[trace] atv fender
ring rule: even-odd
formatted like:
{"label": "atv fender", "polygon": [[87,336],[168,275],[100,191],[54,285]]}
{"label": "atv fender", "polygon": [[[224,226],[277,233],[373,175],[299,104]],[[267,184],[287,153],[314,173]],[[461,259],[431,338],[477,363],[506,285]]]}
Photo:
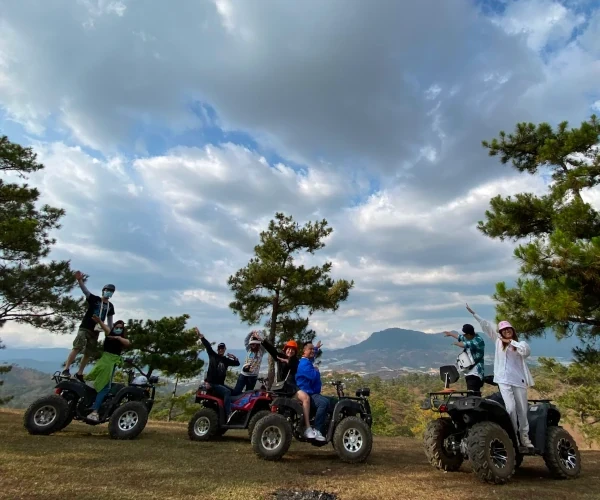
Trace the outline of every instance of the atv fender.
{"label": "atv fender", "polygon": [[76,394],[79,399],[83,398],[84,400],[88,395],[88,398],[95,398],[96,394],[95,390],[89,386],[78,381],[63,380],[56,385],[55,390],[59,390],[66,391]]}
{"label": "atv fender", "polygon": [[302,404],[296,399],[288,398],[284,397],[280,397],[275,399],[270,406],[278,408],[285,407],[293,410],[299,415],[303,415],[303,411]]}
{"label": "atv fender", "polygon": [[455,412],[464,413],[473,413],[476,419],[480,421],[479,417],[483,413],[488,415],[480,420],[487,420],[497,423],[508,433],[514,444],[515,448],[518,448],[519,444],[516,433],[509,415],[503,405],[496,401],[488,399],[473,396],[459,400],[463,405],[468,400],[473,405],[467,405],[463,408],[454,408],[447,410],[454,421],[457,417],[463,420],[459,415],[455,416]]}
{"label": "atv fender", "polygon": [[556,406],[546,401],[541,403],[535,403],[530,405],[528,410],[529,436],[535,448],[541,454],[545,454],[548,428],[558,426],[560,419],[560,413]]}
{"label": "atv fender", "polygon": [[144,389],[139,387],[133,386],[125,386],[117,392],[113,399],[114,403],[111,405],[114,407],[119,406],[124,398],[128,396],[131,401],[144,401],[147,397]]}
{"label": "atv fender", "polygon": [[346,413],[347,416],[362,416],[362,409],[360,405],[357,401],[349,400],[345,400],[343,399],[338,401],[334,408],[326,438],[327,438],[327,442],[331,441],[335,428],[337,422],[339,418],[342,413]]}

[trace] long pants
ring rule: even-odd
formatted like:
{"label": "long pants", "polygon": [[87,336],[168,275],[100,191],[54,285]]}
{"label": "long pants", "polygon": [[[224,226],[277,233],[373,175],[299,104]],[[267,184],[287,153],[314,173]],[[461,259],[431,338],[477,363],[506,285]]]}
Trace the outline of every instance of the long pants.
{"label": "long pants", "polygon": [[314,424],[316,429],[323,434],[325,430],[324,427],[330,402],[328,398],[325,397],[320,394],[310,394],[311,406],[316,407],[315,422]]}
{"label": "long pants", "polygon": [[212,388],[215,394],[223,399],[226,418],[230,415],[231,411],[231,390],[223,385],[212,385]]}
{"label": "long pants", "polygon": [[475,375],[469,375],[465,377],[467,388],[467,390],[473,392],[475,396],[481,396],[481,388],[483,384],[483,380],[479,377]]}
{"label": "long pants", "polygon": [[245,390],[253,390],[255,387],[257,382],[258,376],[249,376],[240,374],[237,380],[236,385],[231,394],[232,396],[236,396],[240,394]]}
{"label": "long pants", "polygon": [[528,411],[527,388],[520,387],[503,384],[498,384],[501,393],[505,404],[505,407],[510,416],[512,422],[516,432],[520,436],[522,442],[526,437],[526,441],[529,441],[529,426],[527,416]]}
{"label": "long pants", "polygon": [[98,411],[100,408],[102,403],[106,396],[109,392],[111,388],[111,384],[110,383],[104,387],[100,392],[98,392],[94,403],[92,407],[93,411]]}

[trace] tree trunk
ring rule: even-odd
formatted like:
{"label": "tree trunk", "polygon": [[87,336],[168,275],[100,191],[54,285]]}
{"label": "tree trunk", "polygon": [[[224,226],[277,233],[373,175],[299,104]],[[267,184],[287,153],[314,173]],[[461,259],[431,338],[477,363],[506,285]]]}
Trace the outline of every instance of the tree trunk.
{"label": "tree trunk", "polygon": [[176,394],[178,383],[179,377],[177,374],[175,384],[171,399],[169,411],[167,417],[167,422],[170,422]]}
{"label": "tree trunk", "polygon": [[[279,311],[279,288],[281,283],[280,279],[274,298],[273,297],[271,320],[270,329],[268,337],[269,342],[273,345],[276,345],[275,342],[277,322],[277,319]],[[268,361],[267,389],[270,389],[273,383],[275,376],[275,361],[272,356],[269,356]]]}

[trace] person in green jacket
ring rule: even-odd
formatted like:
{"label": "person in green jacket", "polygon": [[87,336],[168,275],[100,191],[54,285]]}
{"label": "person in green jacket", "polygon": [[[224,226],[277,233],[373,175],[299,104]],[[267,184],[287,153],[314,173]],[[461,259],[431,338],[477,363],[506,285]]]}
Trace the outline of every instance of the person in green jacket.
{"label": "person in green jacket", "polygon": [[95,314],[92,318],[102,329],[105,333],[105,338],[103,348],[103,354],[89,374],[87,378],[94,381],[94,387],[97,392],[97,397],[92,407],[93,411],[86,417],[90,420],[98,421],[99,417],[98,413],[103,401],[110,390],[115,367],[121,364],[121,354],[123,349],[130,346],[130,341],[127,339],[125,325],[122,320],[115,322],[112,330]]}

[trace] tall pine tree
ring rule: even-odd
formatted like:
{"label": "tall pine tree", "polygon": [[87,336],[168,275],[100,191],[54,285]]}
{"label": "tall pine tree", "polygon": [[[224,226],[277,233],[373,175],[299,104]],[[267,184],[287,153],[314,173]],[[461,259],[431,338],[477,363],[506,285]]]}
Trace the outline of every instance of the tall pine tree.
{"label": "tall pine tree", "polygon": [[[308,222],[302,227],[289,216],[276,212],[275,219],[270,221],[268,229],[260,233],[260,242],[254,249],[255,257],[250,260],[247,266],[237,271],[235,275],[229,277],[228,284],[234,295],[235,300],[230,303],[230,308],[245,322],[251,325],[265,320],[268,340],[278,346],[284,341],[293,338],[303,343],[312,340],[316,334],[308,328],[309,317],[316,311],[336,311],[341,303],[347,299],[355,282],[342,279],[335,281],[330,276],[332,265],[329,261],[320,266],[307,267],[295,263],[294,258],[304,252],[311,254],[325,247],[324,239],[333,232],[326,221]],[[274,380],[274,361],[269,357],[269,384]]]}
{"label": "tall pine tree", "polygon": [[0,136],[0,237],[0,328],[9,320],[58,333],[70,332],[80,318],[83,300],[78,301],[68,295],[77,283],[68,261],[49,261],[48,257],[55,240],[49,235],[52,231],[60,228],[59,221],[65,214],[64,210],[45,205],[40,208],[36,207],[40,194],[38,190],[27,185],[7,180],[26,179],[28,175],[44,168],[36,159],[36,154],[29,148],[10,142],[6,136]]}

